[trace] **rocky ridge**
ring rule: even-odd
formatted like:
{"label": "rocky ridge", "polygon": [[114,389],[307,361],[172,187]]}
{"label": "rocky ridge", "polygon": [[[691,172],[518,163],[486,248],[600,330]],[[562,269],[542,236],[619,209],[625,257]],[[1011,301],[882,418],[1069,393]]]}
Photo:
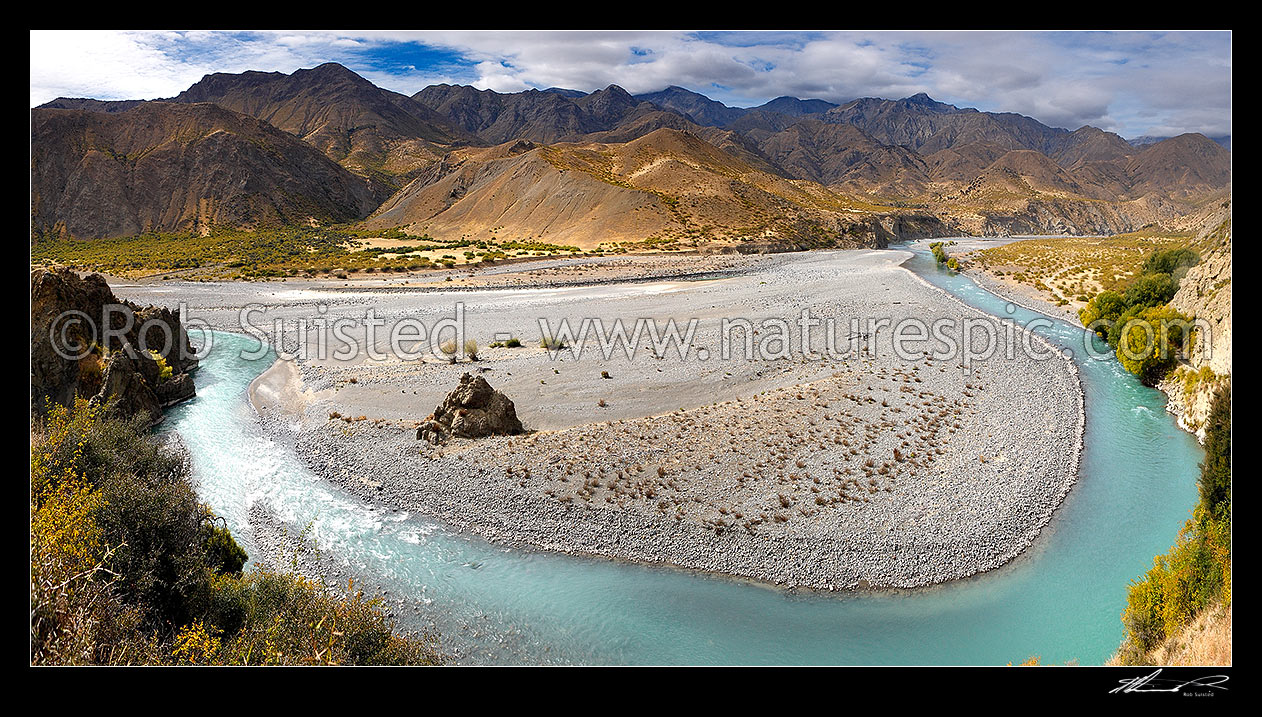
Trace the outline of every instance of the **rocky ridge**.
{"label": "rocky ridge", "polygon": [[1231,376],[1232,301],[1231,205],[1227,202],[1208,216],[1196,240],[1202,251],[1201,261],[1190,269],[1181,281],[1177,292],[1169,306],[1205,325],[1188,360],[1157,386],[1170,397],[1167,410],[1175,415],[1181,427],[1194,433],[1203,441],[1205,423],[1216,389]]}
{"label": "rocky ridge", "polygon": [[31,274],[31,412],[40,416],[53,405],[70,406],[76,398],[85,398],[105,408],[108,414],[126,419],[141,414],[152,424],[162,421],[164,408],[196,395],[191,373],[199,363],[178,314],[165,307],[135,305],[118,299],[100,274],[82,277],[67,268],[34,269]]}

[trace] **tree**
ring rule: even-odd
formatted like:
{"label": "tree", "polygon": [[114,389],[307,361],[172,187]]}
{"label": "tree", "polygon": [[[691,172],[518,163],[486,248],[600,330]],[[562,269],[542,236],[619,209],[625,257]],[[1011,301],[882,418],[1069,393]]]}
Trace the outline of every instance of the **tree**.
{"label": "tree", "polygon": [[[1134,307],[1121,317],[1115,325],[1118,342],[1116,349],[1118,359],[1127,370],[1136,375],[1147,385],[1153,385],[1162,378],[1174,367],[1179,353],[1182,349],[1191,324],[1189,318],[1164,305],[1145,308]],[[1110,330],[1110,341],[1116,334]]]}
{"label": "tree", "polygon": [[1155,306],[1167,303],[1173,298],[1178,288],[1170,274],[1164,273],[1142,275],[1126,288],[1123,297],[1128,307],[1141,306]]}
{"label": "tree", "polygon": [[1183,247],[1163,251],[1159,250],[1152,253],[1146,260],[1142,270],[1142,274],[1168,274],[1173,276],[1177,273],[1185,273],[1186,269],[1196,265],[1200,260],[1199,254],[1191,248]]}
{"label": "tree", "polygon": [[948,257],[945,251],[943,242],[934,242],[929,245],[929,247],[935,258],[937,264],[941,264],[945,263]]}
{"label": "tree", "polygon": [[[1084,327],[1091,328],[1093,323],[1100,320],[1107,322],[1115,321],[1120,315],[1126,311],[1127,306],[1122,296],[1115,291],[1103,291],[1088,302],[1087,306],[1080,310],[1079,317]],[[1107,336],[1109,326],[1105,325],[1093,329],[1102,337]]]}

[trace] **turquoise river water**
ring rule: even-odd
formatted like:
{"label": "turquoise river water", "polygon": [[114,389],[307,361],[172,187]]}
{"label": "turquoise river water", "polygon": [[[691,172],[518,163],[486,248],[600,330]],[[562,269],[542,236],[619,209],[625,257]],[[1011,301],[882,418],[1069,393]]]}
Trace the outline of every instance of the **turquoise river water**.
{"label": "turquoise river water", "polygon": [[[251,338],[222,333],[197,374],[198,397],[171,410],[161,430],[178,430],[191,453],[200,496],[225,518],[247,550],[251,549],[248,506],[260,500],[296,531],[305,526],[323,554],[388,589],[405,626],[421,626],[420,613],[458,661],[503,663],[698,664],[1005,664],[1038,655],[1046,665],[1070,661],[1096,665],[1108,659],[1123,638],[1120,618],[1128,582],[1150,567],[1154,555],[1166,551],[1194,504],[1200,447],[1164,410],[1165,395],[1143,386],[1114,361],[1087,358],[1080,328],[1056,320],[1038,333],[1074,351],[1086,395],[1086,436],[1078,483],[1033,547],[1003,568],[965,580],[922,590],[837,595],[784,590],[692,572],[505,548],[454,532],[423,517],[372,510],[305,469],[286,447],[265,437],[246,397],[247,386],[269,363],[240,359],[235,348],[255,345]],[[1011,305],[963,276],[937,269],[929,253],[914,245],[907,268],[979,309],[1023,323],[1044,316]]]}

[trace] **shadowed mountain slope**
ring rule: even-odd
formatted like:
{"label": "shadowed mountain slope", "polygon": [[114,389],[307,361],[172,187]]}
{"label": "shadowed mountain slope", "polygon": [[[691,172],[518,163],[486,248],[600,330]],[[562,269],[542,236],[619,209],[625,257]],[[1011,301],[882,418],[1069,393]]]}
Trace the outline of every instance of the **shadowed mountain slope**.
{"label": "shadowed mountain slope", "polygon": [[213,105],[146,102],[124,111],[106,112],[54,109],[32,109],[32,221],[36,228],[56,229],[80,238],[123,236],[152,231],[168,232],[207,231],[213,226],[252,227],[269,224],[304,223],[310,220],[347,222],[366,216],[382,199],[365,180],[348,172],[302,141],[266,123]]}
{"label": "shadowed mountain slope", "polygon": [[381,89],[343,66],[331,62],[311,69],[299,70],[291,74],[255,72],[209,75],[171,100],[175,102],[209,102],[263,120],[306,141],[343,166],[356,173],[395,186],[446,151],[448,145],[478,141],[476,137],[456,128],[428,107],[404,95]]}

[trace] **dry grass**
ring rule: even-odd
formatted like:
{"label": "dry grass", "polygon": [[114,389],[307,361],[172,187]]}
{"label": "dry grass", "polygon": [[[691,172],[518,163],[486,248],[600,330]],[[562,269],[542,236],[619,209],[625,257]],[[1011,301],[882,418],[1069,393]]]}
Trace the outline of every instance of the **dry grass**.
{"label": "dry grass", "polygon": [[[1145,664],[1169,666],[1201,666],[1205,665],[1228,666],[1232,664],[1232,610],[1230,605],[1215,603],[1204,610],[1177,634],[1170,637],[1146,656]],[[1106,664],[1113,666],[1121,665],[1116,656]]]}
{"label": "dry grass", "polygon": [[1179,634],[1168,639],[1151,654],[1155,664],[1181,666],[1212,665],[1232,665],[1231,607],[1216,604],[1209,607]]}
{"label": "dry grass", "polygon": [[1039,238],[1015,242],[974,252],[969,257],[969,268],[980,269],[997,278],[1031,286],[1053,303],[1079,308],[1101,291],[1118,289],[1139,273],[1146,258],[1155,251],[1187,246],[1192,243],[1191,235],[1153,230],[1106,237]]}

